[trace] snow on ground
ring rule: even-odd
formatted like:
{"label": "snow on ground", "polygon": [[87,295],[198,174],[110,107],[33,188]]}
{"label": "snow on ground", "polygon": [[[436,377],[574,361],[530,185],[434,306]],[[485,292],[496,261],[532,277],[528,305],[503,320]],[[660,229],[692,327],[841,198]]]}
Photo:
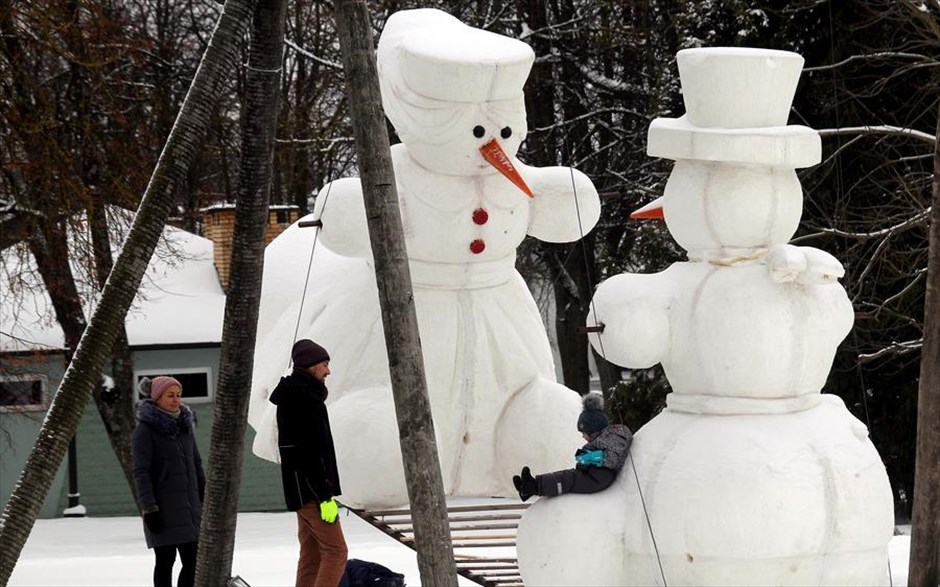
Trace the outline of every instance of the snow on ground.
{"label": "snow on ground", "polygon": [[[152,586],[153,553],[145,545],[140,518],[130,517],[38,519],[10,580],[10,586],[125,586]],[[297,559],[296,518],[293,513],[239,513],[232,573],[243,577],[252,587],[293,585]],[[405,575],[407,586],[420,584],[415,553],[353,515],[341,512],[341,520],[348,544],[350,557],[376,562]],[[474,585],[461,577],[460,585]],[[180,569],[178,561],[174,578]]]}
{"label": "snow on ground", "polygon": [[[10,586],[96,586],[146,586],[152,584],[153,555],[145,546],[140,519],[130,517],[38,519],[9,582]],[[295,514],[281,513],[239,513],[233,568],[233,574],[239,575],[253,587],[293,585],[297,554]],[[349,557],[377,562],[405,575],[407,586],[420,585],[415,553],[354,516],[340,513],[349,548]],[[906,585],[910,535],[894,536],[890,547],[893,585]],[[461,577],[460,585],[474,585]]]}

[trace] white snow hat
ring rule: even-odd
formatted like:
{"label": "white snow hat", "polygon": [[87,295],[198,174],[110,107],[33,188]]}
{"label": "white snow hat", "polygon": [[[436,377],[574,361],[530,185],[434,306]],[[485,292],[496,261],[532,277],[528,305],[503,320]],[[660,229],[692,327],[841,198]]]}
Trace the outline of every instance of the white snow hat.
{"label": "white snow hat", "polygon": [[785,126],[787,121],[804,61],[802,56],[794,52],[746,47],[711,47],[680,50],[676,56],[688,120],[694,127],[711,128],[744,128]]}
{"label": "white snow hat", "polygon": [[528,45],[518,40],[468,26],[444,12],[434,9],[417,9],[396,12],[390,16],[382,33],[378,47],[378,59],[382,70],[395,69],[399,83],[408,90],[422,97],[448,102],[468,103],[516,99],[522,96],[524,85],[534,61],[534,52]]}

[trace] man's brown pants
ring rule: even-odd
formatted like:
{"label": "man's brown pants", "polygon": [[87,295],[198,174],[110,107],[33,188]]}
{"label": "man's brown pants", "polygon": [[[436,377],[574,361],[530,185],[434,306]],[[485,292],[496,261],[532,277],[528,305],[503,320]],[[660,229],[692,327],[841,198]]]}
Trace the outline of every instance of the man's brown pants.
{"label": "man's brown pants", "polygon": [[333,524],[328,524],[321,519],[319,504],[315,502],[309,502],[297,511],[298,521],[298,538],[300,545],[300,553],[296,577],[296,587],[337,587],[344,573],[347,557],[347,548],[338,516]]}

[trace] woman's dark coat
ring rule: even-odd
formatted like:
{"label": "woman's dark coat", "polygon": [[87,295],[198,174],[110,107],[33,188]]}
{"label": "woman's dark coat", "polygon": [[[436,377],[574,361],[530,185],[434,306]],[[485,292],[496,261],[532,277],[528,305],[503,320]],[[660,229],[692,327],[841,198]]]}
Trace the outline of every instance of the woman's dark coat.
{"label": "woman's dark coat", "polygon": [[295,369],[289,376],[283,377],[270,396],[270,401],[277,405],[278,440],[283,486],[287,509],[295,512],[311,501],[319,503],[340,495],[341,491],[334,447],[325,400],[328,392],[324,384],[305,370]]}
{"label": "woman's dark coat", "polygon": [[138,424],[133,434],[133,463],[139,503],[142,513],[158,511],[162,520],[162,530],[153,534],[145,525],[145,538],[149,547],[183,544],[197,541],[201,519],[205,477],[200,455],[194,438],[193,415],[187,406],[181,404],[179,417],[175,418],[161,409],[149,398],[138,403],[137,411]]}

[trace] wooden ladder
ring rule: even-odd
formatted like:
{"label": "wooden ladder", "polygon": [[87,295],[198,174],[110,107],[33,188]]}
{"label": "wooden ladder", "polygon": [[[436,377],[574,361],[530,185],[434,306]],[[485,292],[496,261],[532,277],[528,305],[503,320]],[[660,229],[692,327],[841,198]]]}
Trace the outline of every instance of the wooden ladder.
{"label": "wooden ladder", "polygon": [[[447,510],[455,561],[458,574],[484,587],[523,587],[516,555],[516,533],[519,521],[529,504],[521,503],[515,504],[493,499],[488,504],[486,500],[466,505],[449,505]],[[410,509],[359,510],[347,508],[353,513],[371,525],[410,548],[415,549],[414,530]]]}

